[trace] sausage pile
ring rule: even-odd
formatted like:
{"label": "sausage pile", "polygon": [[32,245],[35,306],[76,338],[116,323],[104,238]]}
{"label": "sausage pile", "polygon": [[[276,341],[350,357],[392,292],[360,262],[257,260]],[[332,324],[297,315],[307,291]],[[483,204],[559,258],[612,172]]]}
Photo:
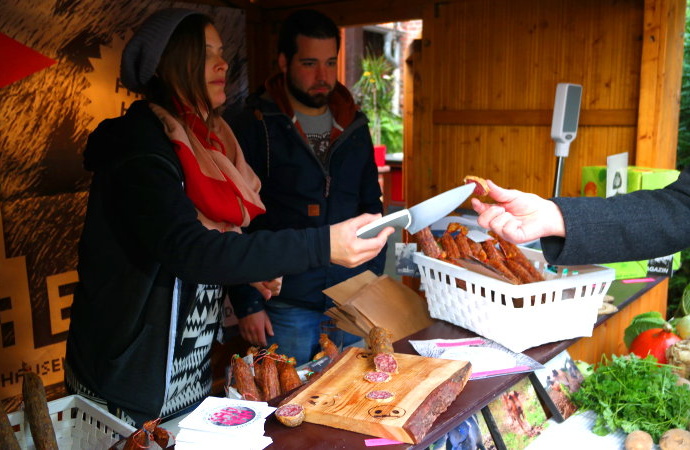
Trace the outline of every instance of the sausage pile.
{"label": "sausage pile", "polygon": [[265,350],[260,350],[255,347],[250,347],[247,353],[252,354],[254,363],[250,366],[239,354],[234,355],[232,361],[232,372],[233,384],[243,399],[251,401],[268,401],[282,394],[293,390],[302,384],[296,369],[296,363],[295,359],[277,353],[277,344]]}
{"label": "sausage pile", "polygon": [[474,241],[468,237],[468,228],[459,223],[454,222],[449,224],[446,230],[440,238],[436,239],[428,227],[413,235],[423,253],[427,256],[461,266],[460,260],[465,259],[473,260],[491,268],[509,282],[515,284],[525,284],[544,280],[543,276],[524,255],[517,246],[509,242],[492,232],[488,233],[493,237],[480,243]]}

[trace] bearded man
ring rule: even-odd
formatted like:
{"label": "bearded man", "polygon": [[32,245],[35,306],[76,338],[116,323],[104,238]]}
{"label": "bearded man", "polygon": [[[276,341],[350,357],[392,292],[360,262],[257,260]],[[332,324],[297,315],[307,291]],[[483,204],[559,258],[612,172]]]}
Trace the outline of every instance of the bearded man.
{"label": "bearded man", "polygon": [[[251,233],[259,230],[300,229],[336,223],[363,213],[382,213],[381,193],[367,117],[360,112],[347,88],[337,81],[337,58],[341,34],[331,19],[314,10],[300,10],[287,17],[281,28],[278,45],[278,61],[280,72],[266,81],[260,92],[249,97],[244,111],[229,121],[247,160],[262,181],[260,195],[267,213],[254,219],[248,229]],[[386,247],[370,262],[351,269],[336,265],[284,277],[280,294],[265,302],[257,290],[240,286],[232,287],[231,297],[242,337],[250,344],[264,346],[277,343],[279,353],[294,356],[300,365],[308,361],[319,351],[319,336],[329,318],[323,314],[334,303],[321,291],[367,270],[380,275],[384,268]],[[358,337],[339,331],[332,339],[338,345],[348,345],[357,341]]]}

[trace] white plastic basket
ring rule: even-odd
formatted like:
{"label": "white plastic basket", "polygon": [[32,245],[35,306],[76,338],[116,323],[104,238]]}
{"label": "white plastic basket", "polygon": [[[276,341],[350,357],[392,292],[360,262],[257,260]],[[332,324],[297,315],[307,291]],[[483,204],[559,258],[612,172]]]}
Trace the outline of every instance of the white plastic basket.
{"label": "white plastic basket", "polygon": [[[131,435],[136,429],[111,414],[90,401],[79,395],[72,395],[52,401],[47,403],[58,443],[60,449],[106,450],[118,441]],[[23,410],[8,414],[11,425],[20,427],[14,432],[21,448],[30,450],[35,448],[29,429],[28,423],[25,423]]]}
{"label": "white plastic basket", "polygon": [[[594,265],[580,266],[562,266],[545,281],[520,285],[514,285],[430,257],[418,252],[412,257],[419,267],[431,317],[452,323],[495,341],[516,352],[549,342],[591,335],[603,299],[615,276],[615,270]],[[520,248],[538,269],[545,268],[546,262],[541,252],[527,248]],[[459,287],[455,279],[464,281],[465,289]]]}

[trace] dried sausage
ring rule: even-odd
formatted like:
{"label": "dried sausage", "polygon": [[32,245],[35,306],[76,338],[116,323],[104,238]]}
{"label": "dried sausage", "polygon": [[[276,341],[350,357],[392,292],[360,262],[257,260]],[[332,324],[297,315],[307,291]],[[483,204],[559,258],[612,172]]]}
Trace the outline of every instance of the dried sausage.
{"label": "dried sausage", "polygon": [[11,425],[10,421],[4,408],[4,404],[0,400],[0,448],[10,450],[20,450],[20,447]]}
{"label": "dried sausage", "polygon": [[324,354],[324,355],[329,357],[332,362],[338,355],[339,351],[337,347],[330,339],[326,333],[320,333],[319,343]]}
{"label": "dried sausage", "polygon": [[369,334],[369,346],[373,354],[386,353],[393,353],[392,336],[391,332],[387,329],[382,327],[375,326],[370,329]]}
{"label": "dried sausage", "polygon": [[277,361],[276,363],[278,370],[280,389],[282,393],[287,393],[300,386],[301,386],[302,382],[296,370],[295,363],[288,360],[284,361]]}
{"label": "dried sausage", "polygon": [[262,359],[261,364],[262,368],[260,372],[261,374],[261,378],[259,384],[263,393],[263,400],[268,401],[280,395],[281,393],[277,366],[276,365],[276,361],[269,355]]}
{"label": "dried sausage", "polygon": [[232,373],[236,389],[245,400],[254,401],[260,401],[262,400],[249,366],[238,354],[233,356],[232,369]]}
{"label": "dried sausage", "polygon": [[438,258],[443,254],[431,231],[429,227],[426,227],[421,230],[413,235],[414,238],[418,244],[423,254],[429,257],[434,258]]}
{"label": "dried sausage", "polygon": [[533,280],[530,274],[517,260],[507,259],[505,262],[506,267],[518,278],[521,284],[525,283],[529,283]]}
{"label": "dried sausage", "polygon": [[472,254],[472,250],[469,242],[469,238],[466,235],[466,233],[460,232],[455,236],[455,242],[458,249],[459,254],[461,258],[469,258]]}
{"label": "dried sausage", "polygon": [[442,247],[446,254],[446,258],[451,259],[456,259],[461,257],[460,252],[456,243],[454,239],[450,233],[446,232],[440,237],[440,243]]}
{"label": "dried sausage", "polygon": [[275,415],[278,420],[284,425],[291,427],[295,427],[301,424],[305,417],[305,412],[304,408],[300,405],[295,403],[288,403],[281,406],[275,411]]}
{"label": "dried sausage", "polygon": [[497,240],[501,248],[507,259],[512,259],[519,263],[529,274],[529,282],[544,281],[543,275],[536,269],[532,263],[520,250],[517,245],[507,241],[495,233],[492,230],[489,234]]}
{"label": "dried sausage", "polygon": [[57,440],[50,415],[43,383],[40,377],[35,373],[29,371],[25,371],[23,378],[22,392],[24,404],[25,417],[29,425],[31,434],[36,449],[41,450],[45,449],[58,450]]}
{"label": "dried sausage", "polygon": [[390,331],[382,327],[374,327],[370,330],[369,337],[369,345],[372,352],[374,365],[377,371],[389,373],[398,373],[398,365],[393,353],[393,348],[391,340],[391,335]]}

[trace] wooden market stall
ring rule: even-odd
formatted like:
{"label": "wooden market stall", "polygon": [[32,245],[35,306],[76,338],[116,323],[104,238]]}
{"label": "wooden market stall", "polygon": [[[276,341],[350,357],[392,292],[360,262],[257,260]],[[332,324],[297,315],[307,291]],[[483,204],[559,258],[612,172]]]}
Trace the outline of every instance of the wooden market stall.
{"label": "wooden market stall", "polygon": [[[581,166],[604,164],[606,156],[627,151],[633,164],[672,169],[675,164],[686,2],[679,0],[191,0],[207,11],[214,11],[229,31],[243,30],[249,90],[255,90],[276,68],[276,40],[281,20],[295,9],[312,8],[325,12],[343,27],[422,19],[423,33],[405,52],[403,196],[408,206],[457,185],[467,173],[487,177],[502,185],[550,196],[556,163],[549,133],[556,83],[580,83],[584,88],[579,131],[565,163],[562,194],[579,196]],[[132,29],[153,9],[170,2],[129,0],[124,2],[78,1],[60,7],[42,1],[2,5],[0,43],[26,59],[9,65],[27,70],[2,72],[0,111],[12,119],[0,123],[0,329],[0,396],[8,410],[19,408],[23,361],[41,374],[52,398],[61,394],[65,348],[73,290],[78,280],[76,251],[85,213],[90,175],[82,167],[82,153],[88,135],[104,118],[120,116],[135,97],[118,80],[119,55]],[[621,353],[623,327],[640,311],[666,311],[667,282],[662,282],[596,329],[595,336],[580,341],[571,351],[574,357],[596,362],[602,353]],[[340,58],[352,57],[346,44]]]}
{"label": "wooden market stall", "polygon": [[[606,156],[627,151],[633,165],[674,169],[675,164],[686,2],[679,0],[488,0],[399,0],[256,0],[232,3],[246,8],[250,89],[259,85],[275,68],[275,42],[280,20],[292,11],[306,6],[328,13],[340,26],[423,19],[423,38],[408,50],[405,81],[404,198],[409,206],[457,185],[467,173],[487,177],[502,185],[547,196],[552,195],[556,162],[550,128],[556,84],[563,81],[584,86],[578,135],[566,159],[561,193],[565,196],[580,196],[580,171],[583,166],[605,164]],[[649,310],[666,311],[667,283],[662,283],[587,340],[571,349],[575,357],[597,362],[601,354],[622,352],[622,331],[634,315]]]}

